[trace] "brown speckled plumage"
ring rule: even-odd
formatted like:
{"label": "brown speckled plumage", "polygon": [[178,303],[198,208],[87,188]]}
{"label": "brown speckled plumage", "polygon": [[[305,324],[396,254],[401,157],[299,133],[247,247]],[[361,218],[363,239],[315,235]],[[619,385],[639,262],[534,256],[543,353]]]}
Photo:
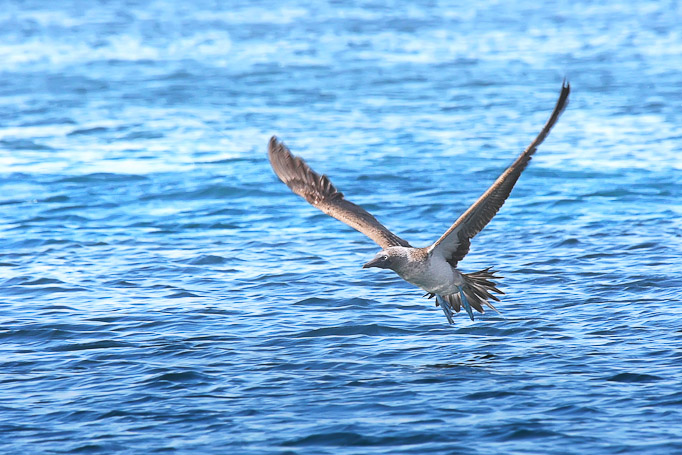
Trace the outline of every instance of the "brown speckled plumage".
{"label": "brown speckled plumage", "polygon": [[312,170],[300,157],[293,156],[288,148],[274,136],[270,140],[268,150],[269,159],[272,167],[279,178],[295,193],[303,197],[312,205],[325,213],[350,226],[369,237],[384,249],[393,246],[401,246],[410,247],[409,243],[394,234],[380,223],[377,219],[361,207],[345,199],[343,193],[339,192],[331,182],[326,175],[321,175]]}

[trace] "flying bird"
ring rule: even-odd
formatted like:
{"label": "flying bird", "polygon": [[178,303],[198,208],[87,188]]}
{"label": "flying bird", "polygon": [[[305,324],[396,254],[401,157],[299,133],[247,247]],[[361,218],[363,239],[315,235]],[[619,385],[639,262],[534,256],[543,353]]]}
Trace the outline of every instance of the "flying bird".
{"label": "flying bird", "polygon": [[495,294],[503,294],[493,280],[501,279],[491,267],[472,273],[464,273],[457,268],[458,264],[469,252],[471,239],[489,223],[504,203],[521,174],[528,164],[537,148],[545,139],[567,105],[571,86],[564,80],[558,100],[551,115],[539,134],[508,168],[504,171],[476,202],[471,205],[440,238],[428,247],[416,248],[390,231],[368,212],[361,207],[349,201],[335,187],[326,175],[321,175],[312,170],[302,158],[293,155],[287,147],[274,136],[270,140],[268,150],[269,160],[276,175],[295,193],[320,210],[364,234],[378,244],[383,249],[362,268],[374,267],[392,270],[405,280],[425,291],[428,298],[436,297],[436,305],[441,307],[450,324],[454,324],[453,315],[463,307],[473,322],[474,318],[472,308],[480,313],[484,312],[484,305],[497,312],[490,300],[501,301]]}

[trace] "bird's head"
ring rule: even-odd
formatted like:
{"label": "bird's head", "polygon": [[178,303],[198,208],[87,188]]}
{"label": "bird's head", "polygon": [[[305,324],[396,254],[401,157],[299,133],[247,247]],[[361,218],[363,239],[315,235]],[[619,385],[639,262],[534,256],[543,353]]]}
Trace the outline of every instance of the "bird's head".
{"label": "bird's head", "polygon": [[405,247],[391,247],[378,252],[373,259],[363,265],[363,268],[371,268],[373,267],[386,269],[390,269],[395,271],[408,261],[408,254]]}

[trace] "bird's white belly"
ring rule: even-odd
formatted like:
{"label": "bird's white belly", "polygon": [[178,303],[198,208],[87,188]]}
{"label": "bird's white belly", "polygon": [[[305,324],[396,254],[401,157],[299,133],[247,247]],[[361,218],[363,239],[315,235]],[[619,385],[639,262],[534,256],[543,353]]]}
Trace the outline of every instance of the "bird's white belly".
{"label": "bird's white belly", "polygon": [[462,285],[463,281],[461,274],[442,258],[432,257],[427,261],[400,274],[403,279],[419,287],[428,292],[440,295],[448,295],[458,291],[458,285]]}

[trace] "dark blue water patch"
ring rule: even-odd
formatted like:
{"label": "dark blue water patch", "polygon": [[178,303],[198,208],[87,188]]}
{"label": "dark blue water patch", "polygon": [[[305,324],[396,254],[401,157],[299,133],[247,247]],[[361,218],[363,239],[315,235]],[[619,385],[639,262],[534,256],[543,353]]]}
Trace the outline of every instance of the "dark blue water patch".
{"label": "dark blue water patch", "polygon": [[[498,433],[499,439],[503,441],[530,440],[540,440],[550,438],[563,439],[564,435],[561,433],[550,430],[545,428],[541,425],[529,425],[526,423],[523,424],[511,425],[501,428],[505,432]],[[495,431],[491,436],[495,437]]]}
{"label": "dark blue water patch", "polygon": [[674,392],[662,395],[658,404],[660,406],[671,406],[676,407],[682,404],[682,392]]}
{"label": "dark blue water patch", "polygon": [[590,418],[590,416],[596,416],[603,415],[604,412],[593,406],[562,405],[548,411],[551,414],[563,416],[574,416],[585,419]]}
{"label": "dark blue water patch", "polygon": [[221,168],[229,167],[236,164],[241,163],[249,165],[256,165],[260,164],[258,158],[248,157],[243,157],[233,157],[217,159],[213,160],[201,161],[196,161],[195,164],[210,165],[215,165]]}
{"label": "dark blue water patch", "polygon": [[511,391],[488,391],[484,392],[478,392],[470,394],[464,397],[465,398],[471,400],[478,401],[491,399],[504,398],[516,395],[516,393]]}
{"label": "dark blue water patch", "polygon": [[140,200],[144,201],[163,200],[175,200],[216,199],[221,200],[226,199],[233,200],[236,198],[250,198],[256,196],[270,194],[262,190],[259,185],[252,185],[236,187],[223,184],[217,184],[209,187],[203,185],[198,188],[170,192],[166,191],[160,194],[151,194],[143,196]]}
{"label": "dark blue water patch", "polygon": [[62,195],[51,196],[47,198],[40,200],[36,202],[43,203],[59,203],[68,202],[70,199],[68,195],[66,195],[62,194]]}
{"label": "dark blue water patch", "polygon": [[580,244],[580,239],[574,238],[568,238],[560,241],[553,245],[555,247],[560,247],[567,246],[569,247],[574,246]]}
{"label": "dark blue water patch", "polygon": [[139,287],[139,285],[133,282],[125,280],[119,280],[114,280],[102,283],[107,286],[117,287],[132,288]]}
{"label": "dark blue water patch", "polygon": [[46,278],[40,278],[33,280],[29,280],[21,282],[22,285],[27,286],[34,286],[48,284],[63,284],[63,282],[59,280]]}
{"label": "dark blue water patch", "polygon": [[154,131],[136,131],[128,133],[120,138],[122,140],[130,141],[148,139],[159,139],[164,137],[164,134]]}
{"label": "dark blue water patch", "polygon": [[32,217],[28,219],[21,221],[25,224],[31,223],[40,225],[46,222],[54,222],[58,221],[64,224],[69,223],[81,223],[89,220],[89,218],[84,216],[71,214],[66,214],[68,215],[63,215],[58,218],[46,216],[40,216]]}
{"label": "dark blue water patch", "polygon": [[[69,335],[70,331],[53,327],[36,326],[31,328],[10,329],[0,330],[0,338],[10,341],[19,341],[23,340],[29,342],[33,342],[43,340],[61,339]],[[21,321],[15,321],[14,324],[21,324]]]}
{"label": "dark blue water patch", "polygon": [[52,183],[57,184],[66,183],[83,184],[94,184],[108,182],[122,183],[127,182],[139,182],[148,180],[147,176],[132,174],[121,174],[113,173],[100,172],[96,173],[93,173],[81,175],[69,176],[63,176],[57,179]]}
{"label": "dark blue water patch", "polygon": [[197,383],[203,383],[210,382],[211,378],[210,376],[191,371],[183,371],[181,372],[169,372],[161,374],[152,378],[150,378],[145,381],[153,387],[161,385],[177,385]]}
{"label": "dark blue water patch", "polygon": [[[377,305],[377,302],[372,300],[360,298],[339,299],[335,299],[312,297],[310,297],[299,301],[291,303],[289,305],[310,307],[311,310],[322,309],[325,311],[344,311],[355,308],[360,309],[370,308]],[[325,262],[318,258],[319,262],[322,263]]]}
{"label": "dark blue water patch", "polygon": [[166,296],[166,298],[170,298],[174,299],[179,298],[187,298],[198,297],[200,296],[196,294],[189,291],[179,291],[173,293]]}
{"label": "dark blue water patch", "polygon": [[645,383],[659,381],[665,379],[660,377],[653,375],[641,373],[635,373],[623,372],[607,378],[606,380],[612,382],[635,383]]}
{"label": "dark blue water patch", "polygon": [[345,384],[345,386],[350,387],[364,387],[381,389],[385,387],[391,387],[400,386],[401,382],[397,380],[385,379],[371,378],[373,379],[353,380]]}
{"label": "dark blue water patch", "polygon": [[326,327],[302,332],[295,335],[297,337],[314,337],[316,338],[321,337],[354,336],[360,335],[369,336],[387,336],[413,333],[409,330],[401,329],[393,327],[374,324],[370,324],[368,325],[356,325],[333,327]]}
{"label": "dark blue water patch", "polygon": [[52,347],[48,350],[56,352],[70,352],[88,350],[101,350],[115,348],[127,348],[132,346],[130,344],[113,340],[101,340],[87,343],[68,343]]}
{"label": "dark blue water patch", "polygon": [[[65,212],[78,212],[82,213],[91,212],[95,209],[114,209],[120,206],[118,203],[108,202],[103,203],[88,205],[70,205],[55,207],[43,210],[43,213],[52,215],[53,214],[57,214]],[[65,215],[59,218],[62,220],[68,220],[71,215]],[[76,216],[72,217],[70,221],[77,220]],[[87,219],[82,217],[79,219]]]}
{"label": "dark blue water patch", "polygon": [[0,201],[0,205],[8,205],[23,204],[27,202],[24,200],[12,199],[8,199],[6,200]]}
{"label": "dark blue water patch", "polygon": [[659,249],[663,250],[667,248],[666,247],[665,245],[661,245],[657,243],[653,242],[644,242],[639,244],[631,245],[625,248],[628,250],[647,249],[655,249],[653,250]]}
{"label": "dark blue water patch", "polygon": [[5,281],[3,285],[6,289],[6,293],[17,295],[25,294],[42,295],[49,295],[53,293],[63,293],[80,292],[86,289],[80,286],[74,286],[57,279],[42,277],[43,278],[27,277],[15,277]]}
{"label": "dark blue water patch", "polygon": [[30,140],[22,139],[18,139],[12,140],[8,139],[0,140],[0,146],[7,149],[16,151],[29,150],[42,151],[46,151],[53,150],[53,148],[46,145],[35,142]]}
{"label": "dark blue water patch", "polygon": [[96,136],[106,132],[110,131],[110,129],[106,127],[91,127],[89,128],[75,129],[69,133],[68,132],[68,136],[93,135]]}
{"label": "dark blue water patch", "polygon": [[193,265],[213,265],[224,264],[229,260],[221,256],[211,255],[203,255],[192,260],[188,262]]}
{"label": "dark blue water patch", "polygon": [[78,123],[71,118],[65,117],[46,117],[44,118],[40,118],[30,121],[23,122],[21,126],[33,126],[56,125],[75,125]]}
{"label": "dark blue water patch", "polygon": [[317,447],[336,447],[340,446],[349,447],[371,447],[375,446],[380,447],[388,445],[394,445],[402,447],[412,445],[418,445],[423,444],[426,440],[430,442],[442,441],[444,438],[431,434],[426,434],[418,432],[410,431],[405,432],[399,435],[379,436],[370,436],[355,432],[341,431],[330,431],[326,432],[315,433],[305,437],[288,440],[283,442],[281,446],[288,447],[304,447],[308,446]]}

